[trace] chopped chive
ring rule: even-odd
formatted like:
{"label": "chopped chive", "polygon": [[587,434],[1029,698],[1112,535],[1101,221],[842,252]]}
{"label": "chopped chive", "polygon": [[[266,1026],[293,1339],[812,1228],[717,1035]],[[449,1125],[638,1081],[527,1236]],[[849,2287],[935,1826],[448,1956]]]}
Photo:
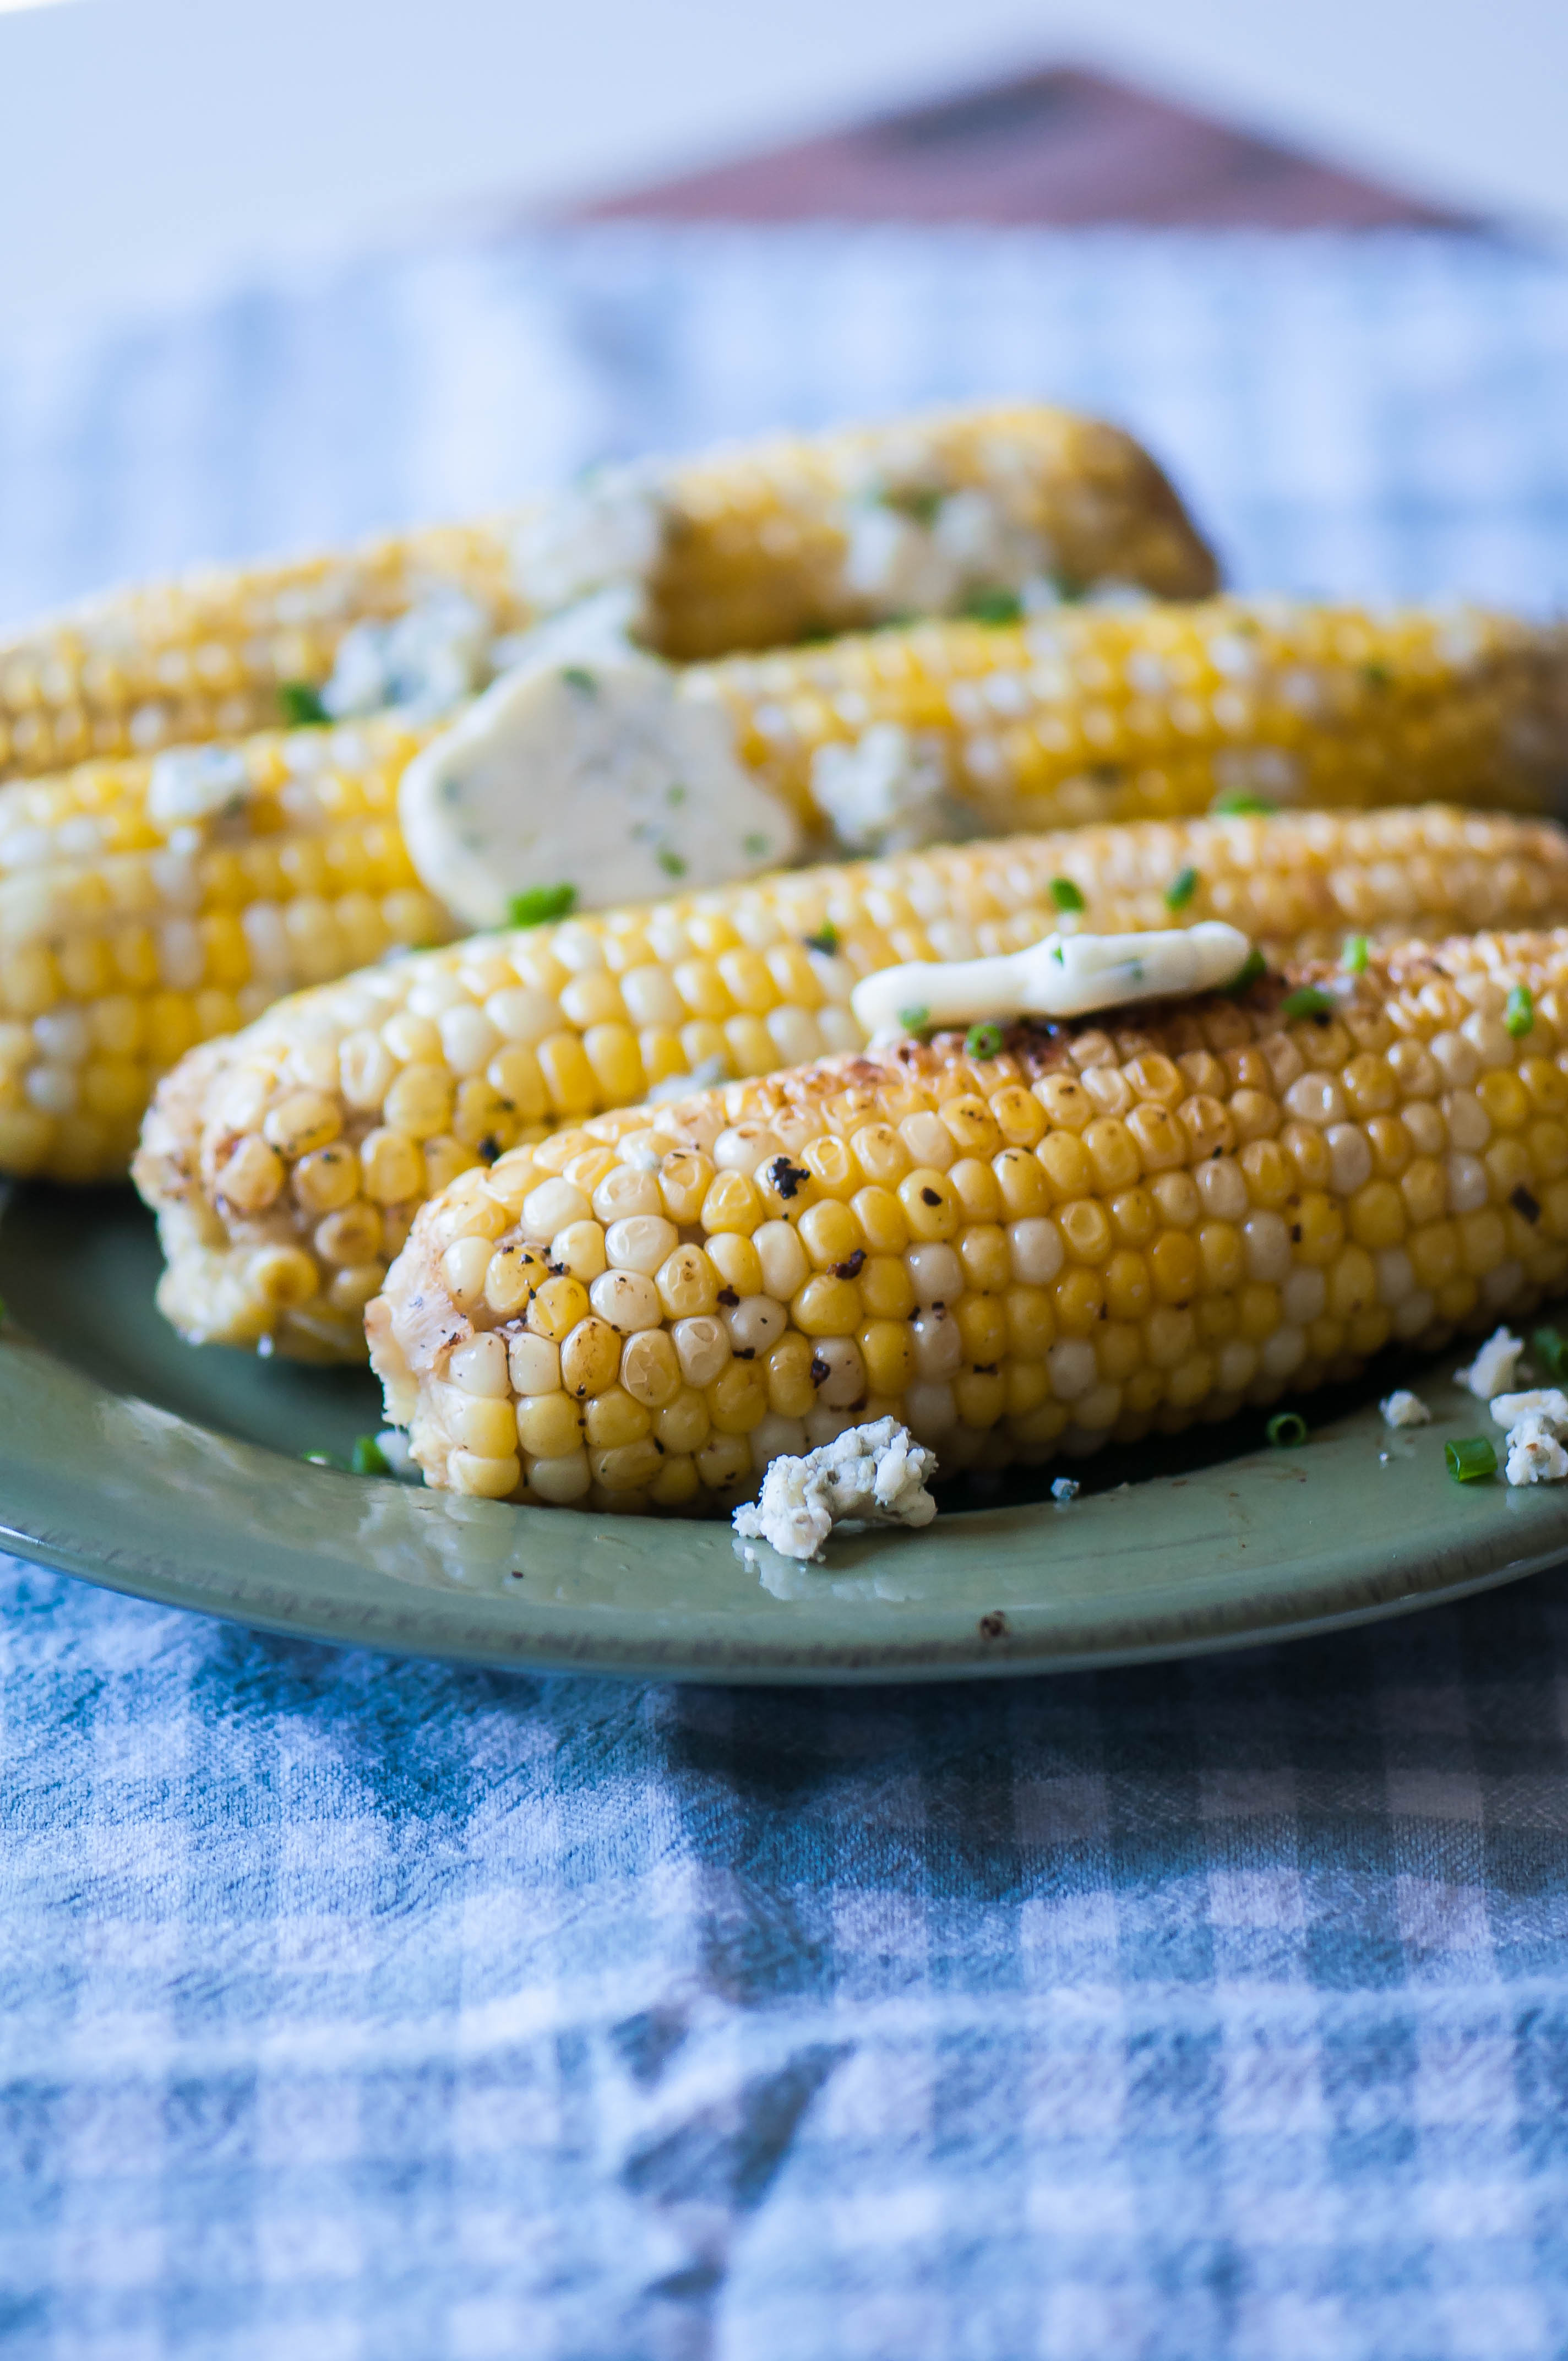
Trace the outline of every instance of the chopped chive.
{"label": "chopped chive", "polygon": [[1236,977],[1222,989],[1228,994],[1237,994],[1246,990],[1266,973],[1266,961],[1261,951],[1255,946],[1248,953]]}
{"label": "chopped chive", "polygon": [[1187,866],[1180,871],[1167,889],[1163,898],[1168,908],[1174,912],[1186,906],[1194,897],[1200,882],[1198,870],[1191,866]]}
{"label": "chopped chive", "polygon": [[355,1440],[351,1456],[351,1470],[356,1475],[367,1477],[382,1477],[390,1475],[392,1470],[375,1435],[364,1433]]}
{"label": "chopped chive", "polygon": [[1506,1030],[1513,1038],[1522,1038],[1532,1030],[1534,1023],[1533,994],[1528,986],[1521,984],[1514,986],[1507,999],[1504,1018]]}
{"label": "chopped chive", "polygon": [[873,496],[878,503],[927,529],[934,523],[946,496],[938,489],[909,487],[883,489]]}
{"label": "chopped chive", "polygon": [[666,847],[660,849],[656,857],[659,867],[666,875],[677,879],[686,874],[688,865],[684,858]]}
{"label": "chopped chive", "polygon": [[1212,815],[1224,817],[1258,816],[1275,816],[1276,807],[1265,799],[1245,791],[1231,791],[1216,796],[1210,807]]}
{"label": "chopped chive", "polygon": [[1049,881],[1048,891],[1055,907],[1064,913],[1081,913],[1087,907],[1084,897],[1079,887],[1068,877],[1057,877]]}
{"label": "chopped chive", "polygon": [[1021,599],[1016,593],[1002,588],[976,590],[963,600],[960,611],[965,618],[988,625],[999,627],[1015,623],[1021,620],[1024,611]]}
{"label": "chopped chive", "polygon": [[980,1060],[992,1060],[1001,1053],[1004,1038],[1003,1027],[993,1021],[971,1025],[965,1037],[965,1050],[967,1055]]}
{"label": "chopped chive", "polygon": [[665,800],[673,807],[678,807],[685,803],[687,796],[687,790],[685,785],[677,782],[671,785],[666,790]]}
{"label": "chopped chive", "polygon": [[519,928],[532,928],[568,916],[576,906],[577,890],[573,884],[562,884],[532,887],[510,897],[508,906],[508,924]]}
{"label": "chopped chive", "polygon": [[1298,1413],[1286,1411],[1270,1418],[1266,1426],[1266,1435],[1270,1445],[1277,1448],[1299,1447],[1307,1442],[1309,1431],[1305,1420]]}
{"label": "chopped chive", "polygon": [[751,832],[742,839],[742,849],[749,857],[759,858],[766,854],[769,849],[769,839],[763,832]]}
{"label": "chopped chive", "polygon": [[802,940],[805,947],[828,956],[836,955],[839,948],[840,939],[837,928],[828,920],[814,933],[804,936]]}
{"label": "chopped chive", "polygon": [[1496,1475],[1498,1462],[1492,1442],[1485,1438],[1470,1438],[1445,1443],[1445,1456],[1449,1474],[1456,1482],[1464,1483],[1485,1480]]}
{"label": "chopped chive", "polygon": [[1354,934],[1346,938],[1342,953],[1341,966],[1350,973],[1360,973],[1365,971],[1369,958],[1369,939],[1365,934]]}
{"label": "chopped chive", "polygon": [[1547,1325],[1535,1330],[1532,1335],[1533,1351],[1549,1376],[1561,1380],[1568,1372],[1568,1341],[1556,1327]]}
{"label": "chopped chive", "polygon": [[560,675],[563,682],[580,694],[588,697],[597,697],[599,685],[596,675],[585,667],[578,665],[568,665],[562,668]]}
{"label": "chopped chive", "polygon": [[279,685],[279,698],[286,723],[291,727],[321,726],[329,722],[330,717],[316,686],[302,681],[290,681]]}
{"label": "chopped chive", "polygon": [[1316,986],[1303,985],[1288,994],[1280,1003],[1280,1014],[1288,1020],[1326,1018],[1332,1014],[1334,1004],[1331,996]]}
{"label": "chopped chive", "polygon": [[928,1027],[930,1020],[930,1011],[927,1005],[915,1005],[898,1010],[899,1023],[906,1032],[916,1033]]}
{"label": "chopped chive", "polygon": [[1363,677],[1369,686],[1381,690],[1386,690],[1393,686],[1393,674],[1388,665],[1381,662],[1372,661],[1363,665]]}

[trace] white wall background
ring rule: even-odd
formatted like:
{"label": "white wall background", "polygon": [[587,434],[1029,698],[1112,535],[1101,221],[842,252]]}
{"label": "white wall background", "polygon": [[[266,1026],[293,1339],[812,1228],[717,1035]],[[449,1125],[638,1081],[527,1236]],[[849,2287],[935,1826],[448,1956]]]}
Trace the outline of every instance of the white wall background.
{"label": "white wall background", "polygon": [[1025,61],[1096,60],[1438,197],[1508,215],[1534,232],[1568,240],[1568,6],[1561,0],[75,0],[38,7],[0,0],[0,325],[59,312],[126,312],[303,252],[334,253],[508,204],[538,205],[733,153]]}

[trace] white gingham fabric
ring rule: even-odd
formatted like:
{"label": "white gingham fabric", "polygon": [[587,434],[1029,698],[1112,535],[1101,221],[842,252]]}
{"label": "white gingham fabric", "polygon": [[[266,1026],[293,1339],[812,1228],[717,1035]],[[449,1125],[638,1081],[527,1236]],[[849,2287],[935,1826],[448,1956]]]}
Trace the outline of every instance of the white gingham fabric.
{"label": "white gingham fabric", "polygon": [[[1561,2361],[1568,2328],[1568,1576],[1333,1640],[1090,1677],[876,1692],[689,1690],[464,1673],[248,1635],[0,1562],[0,2351],[21,2361]],[[1568,273],[1479,243],[613,233],[377,264],[240,295],[199,315],[0,349],[0,612],[186,558],[285,546],[495,500],[602,455],[1002,388],[1059,394],[1126,417],[1170,460],[1245,582],[1382,594],[1465,589],[1544,609],[1568,594]]]}

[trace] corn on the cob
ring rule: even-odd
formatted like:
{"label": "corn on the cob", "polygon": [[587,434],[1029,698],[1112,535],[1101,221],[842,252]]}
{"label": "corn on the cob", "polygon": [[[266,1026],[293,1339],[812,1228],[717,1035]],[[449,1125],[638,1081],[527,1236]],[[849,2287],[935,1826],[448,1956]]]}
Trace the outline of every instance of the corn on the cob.
{"label": "corn on the cob", "polygon": [[[1202,596],[1216,583],[1214,561],[1157,467],[1130,436],[1101,423],[1036,405],[996,405],[645,466],[611,499],[645,500],[652,545],[648,591],[650,643],[680,660],[864,623],[902,606],[949,606],[977,588],[1014,588],[1030,555],[1070,587],[1120,579],[1164,596]],[[574,588],[568,544],[590,493],[539,502],[529,511],[380,539],[345,553],[247,568],[205,569],[177,581],[102,597],[0,642],[0,777],[42,774],[93,756],[119,756],[275,726],[285,684],[323,685],[344,632],[356,622],[391,620],[439,592],[462,591],[504,634]],[[854,563],[857,521],[879,504],[888,528],[919,548],[941,544],[932,508],[949,495],[969,496],[957,525],[991,524],[990,542],[959,536],[948,565],[884,596]],[[554,544],[553,566],[528,550],[542,540]]]}
{"label": "corn on the cob", "polygon": [[[837,752],[853,726],[896,712],[912,739],[929,734],[950,752],[954,786],[982,827],[1183,815],[1246,776],[1310,805],[1418,802],[1443,791],[1463,801],[1525,804],[1546,797],[1568,742],[1568,669],[1563,635],[1495,618],[1470,618],[1464,654],[1454,623],[1412,615],[1383,624],[1346,610],[1255,609],[1223,602],[1190,609],[1078,613],[1048,627],[1048,644],[1068,646],[1076,686],[1046,668],[1041,634],[958,624],[889,632],[753,664],[743,658],[688,671],[685,692],[730,701],[760,775],[807,800],[806,744]],[[413,877],[395,821],[399,782],[433,731],[385,717],[348,729],[261,734],[237,751],[245,788],[210,817],[159,813],[151,762],[87,765],[59,779],[0,787],[0,1170],[93,1180],[122,1170],[152,1081],[192,1042],[242,1023],[293,985],[347,972],[389,943],[439,940],[458,930]],[[982,785],[1013,742],[965,719],[967,697],[1017,704],[1036,718],[1017,730],[1039,757],[1048,733],[1066,732],[1048,780],[1020,792]],[[1236,646],[1262,648],[1255,703],[1234,709],[1212,686]],[[1140,764],[1090,777],[1088,749],[1110,753],[1140,735]],[[626,1087],[632,1096],[676,1068],[663,1052]],[[1130,701],[1111,726],[1110,682]],[[874,709],[851,687],[861,677],[877,688]],[[1163,709],[1146,663],[1168,684]],[[1311,684],[1320,716],[1301,718]]]}
{"label": "corn on the cob", "polygon": [[[1128,826],[950,848],[853,866],[793,873],[732,890],[487,938],[399,961],[280,1004],[243,1034],[197,1049],[161,1086],[134,1171],[159,1216],[169,1263],[159,1303],[192,1338],[249,1345],[268,1336],[289,1354],[358,1356],[361,1312],[422,1201],[452,1176],[546,1128],[641,1100],[650,1088],[715,1060],[745,1077],[861,1045],[849,995],[861,976],[910,959],[956,960],[1019,950],[1065,922],[1113,932],[1223,917],[1277,957],[1333,954],[1351,932],[1376,942],[1441,938],[1456,928],[1568,922],[1568,839],[1551,826],[1436,808],[1346,818],[1324,815]],[[1065,921],[1059,905],[1077,898],[1083,916]]]}
{"label": "corn on the cob", "polygon": [[884,1415],[902,1420],[949,1473],[1138,1440],[1350,1376],[1391,1341],[1437,1350],[1454,1330],[1514,1314],[1568,1279],[1568,929],[1380,953],[1351,985],[1325,967],[1293,972],[1321,1014],[1299,1016],[1283,983],[1075,1024],[1014,1027],[997,1057],[970,1059],[959,1035],[734,1085],[671,1107],[608,1114],[458,1179],[422,1213],[367,1319],[375,1365],[429,1481],[484,1497],[609,1510],[700,1512],[750,1493],[768,1461]]}
{"label": "corn on the cob", "polygon": [[173,581],[103,595],[0,642],[0,779],[41,775],[96,757],[130,758],[171,744],[234,738],[274,728],[285,718],[283,693],[288,684],[320,686],[328,677],[341,636],[354,622],[391,620],[436,591],[460,590],[494,615],[499,632],[524,622],[527,612],[511,588],[506,538],[496,527],[476,523],[385,537],[345,553],[247,567],[203,568]]}
{"label": "corn on the cob", "polygon": [[900,794],[943,797],[987,831],[1195,814],[1223,795],[1288,805],[1370,807],[1437,798],[1519,809],[1552,807],[1568,791],[1568,631],[1479,610],[1375,612],[1271,599],[1224,599],[1168,608],[1083,608],[1018,626],[927,625],[692,670],[684,692],[719,699],[731,715],[743,760],[817,824],[858,799],[846,763],[892,774],[891,817],[896,826]]}
{"label": "corn on the cob", "polygon": [[284,993],[368,963],[391,948],[444,941],[454,928],[413,873],[396,822],[396,784],[411,741],[394,721],[347,731],[261,736],[230,755],[238,783],[229,806],[202,824],[158,807],[152,763],[95,763],[56,778],[0,788],[0,1170],[73,1180],[111,1179],[126,1170],[153,1082],[196,1042],[243,1027]]}

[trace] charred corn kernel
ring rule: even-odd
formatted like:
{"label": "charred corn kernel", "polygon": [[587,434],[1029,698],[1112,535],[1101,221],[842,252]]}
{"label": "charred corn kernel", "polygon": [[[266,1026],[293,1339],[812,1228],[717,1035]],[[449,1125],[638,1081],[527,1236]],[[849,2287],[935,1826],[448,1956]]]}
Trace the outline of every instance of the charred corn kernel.
{"label": "charred corn kernel", "polygon": [[[958,1037],[750,1082],[674,1104],[602,1115],[538,1154],[578,1169],[595,1140],[627,1160],[595,1174],[604,1209],[638,1202],[669,1159],[748,1154],[781,1137],[812,1181],[841,1169],[827,1147],[880,1123],[899,1137],[957,1104],[978,1137],[978,1113],[961,1102],[1024,1089],[1047,1115],[1033,1159],[1043,1173],[1062,1139],[1085,1158],[1091,1186],[1047,1213],[966,1225],[861,1257],[852,1272],[832,1261],[855,1206],[829,1194],[752,1233],[704,1233],[754,1294],[728,1286],[718,1316],[660,1301],[658,1326],[623,1339],[605,1323],[581,1401],[589,1452],[641,1454],[616,1466],[642,1504],[690,1512],[728,1504],[776,1452],[886,1405],[956,1467],[982,1447],[998,1464],[1179,1426],[1345,1376],[1388,1344],[1440,1345],[1456,1325],[1514,1317],[1568,1278],[1568,1179],[1535,1157],[1568,1148],[1537,1120],[1495,1126],[1473,1082],[1486,1074],[1513,1078],[1529,1107],[1547,1080],[1524,1077],[1521,1044],[1552,1073],[1568,1071],[1568,929],[1371,952],[1328,1025],[1307,1028],[1280,1015],[1287,985],[1267,978],[1246,994],[1004,1036],[980,1093]],[[532,1248],[525,1218],[499,1242],[443,1236],[471,1201],[459,1194],[425,1208],[367,1317],[375,1360],[432,1481],[462,1484],[456,1454],[499,1448],[494,1420],[445,1411],[466,1333],[487,1336],[493,1313],[455,1257]],[[1214,1156],[1187,1140],[1183,1160],[1127,1187],[1119,1136],[1088,1141],[1091,1126],[1185,1105],[1196,1077],[1219,1102],[1266,1091],[1330,1147],[1325,1186],[1305,1187],[1279,1136]],[[1486,1146],[1426,1160],[1443,1190],[1437,1213],[1416,1222],[1401,1181],[1374,1173],[1370,1126],[1420,1122],[1433,1068],[1442,1068],[1488,1135]],[[505,1377],[529,1470],[542,1447],[523,1422],[548,1414],[548,1456],[569,1455],[568,1393],[521,1389],[511,1355]],[[1455,1027],[1491,1015],[1519,986],[1532,994],[1530,1036]],[[952,1172],[916,1164],[898,1190],[953,1190]],[[654,1446],[695,1469],[655,1494]],[[690,1238],[658,1268],[691,1270],[714,1261]],[[1297,978],[1314,991],[1335,971],[1308,967]],[[1499,1113],[1517,1114],[1519,1103],[1494,1090]]]}
{"label": "charred corn kernel", "polygon": [[[571,1042],[556,995],[612,955],[633,922],[669,972],[722,921],[795,950],[845,1021],[855,975],[909,954],[964,958],[1035,939],[1058,920],[1048,884],[1066,863],[1081,881],[1089,924],[1117,928],[1165,924],[1164,884],[1181,860],[1200,873],[1190,917],[1226,916],[1276,950],[1338,951],[1348,919],[1360,915],[1370,938],[1426,937],[1499,915],[1515,924],[1568,917],[1568,844],[1546,826],[1448,809],[1083,829],[1075,836],[980,843],[835,870],[804,871],[638,912],[605,912],[400,961],[282,1003],[236,1037],[199,1048],[161,1086],[137,1165],[137,1179],[191,1267],[170,1293],[190,1306],[193,1331],[250,1340],[258,1315],[223,1248],[190,1243],[209,1218],[222,1233],[245,1218],[217,1200],[213,1126],[237,1140],[293,1091],[334,1098],[341,1139],[360,1151],[363,1196],[377,1207],[415,1206],[437,1174],[488,1159],[519,1128],[604,1107],[606,1093],[581,1051],[592,1089],[574,1096],[558,1057],[548,1086],[539,1060],[547,1038]],[[1545,1005],[1522,1040],[1486,1016],[1516,1063],[1485,1068],[1462,1027],[1480,1012],[1457,993],[1432,1012],[1432,1047],[1391,1033],[1363,1040],[1335,1023],[1291,1026],[1273,1054],[1300,1061],[1278,1081],[1257,1044],[1217,1025],[1211,1047],[1042,1076],[1032,1088],[965,1062],[938,1105],[841,1086],[833,1129],[799,1146],[810,1184],[784,1200],[759,1171],[729,1165],[714,1215],[756,1234],[830,1197],[855,1209],[867,1253],[901,1253],[909,1242],[906,1183],[917,1167],[953,1192],[916,1237],[978,1220],[1026,1220],[1072,1199],[1126,1196],[1197,1159],[1243,1159],[1257,1205],[1352,1180],[1356,1159],[1403,1185],[1400,1142],[1437,1162],[1456,1146],[1441,1108],[1463,1092],[1492,1132],[1476,1077],[1524,1077],[1522,1064],[1557,1074],[1541,1042],[1555,1021]],[[60,1060],[112,1033],[103,1057],[138,1076],[148,996],[98,1002],[79,1042],[68,1021],[46,1071],[49,1091],[77,1071]],[[663,1216],[677,1225],[699,1223],[717,1172],[706,1147],[665,1159],[656,1180]],[[469,1018],[508,1039],[510,1027],[534,1033],[533,1044],[498,1050],[478,1082],[443,1063],[447,1040],[467,1060],[488,1047]],[[38,1142],[45,1162],[60,1117],[28,1099],[7,1137]],[[269,1077],[255,1115],[236,1125],[222,1094],[251,1069]],[[1337,1094],[1332,1123],[1310,1119],[1326,1082]],[[806,950],[832,914],[836,950]],[[804,1278],[779,1274],[768,1291],[788,1301]],[[323,1065],[306,1080],[282,1070],[304,1055]],[[25,1072],[37,1019],[17,1022]],[[624,999],[631,973],[666,974],[650,961],[616,977]],[[999,1200],[990,1206],[979,1166],[989,1165]],[[299,1244],[308,1244],[309,1209],[296,1207]],[[1357,1144],[1336,1148],[1330,1132],[1349,1126]],[[1394,1087],[1399,1107],[1367,1115]],[[1309,1084],[1306,1116],[1292,1093]]]}

